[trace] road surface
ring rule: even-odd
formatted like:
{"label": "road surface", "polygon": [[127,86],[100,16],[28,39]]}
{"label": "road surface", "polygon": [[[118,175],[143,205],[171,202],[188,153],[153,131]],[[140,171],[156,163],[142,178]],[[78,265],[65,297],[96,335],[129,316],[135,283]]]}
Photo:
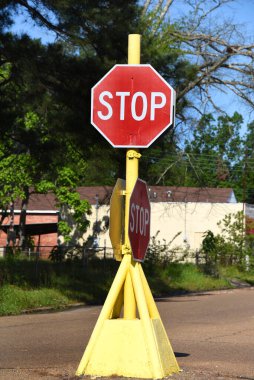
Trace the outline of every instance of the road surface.
{"label": "road surface", "polygon": [[[174,350],[179,364],[183,371],[178,375],[173,375],[170,379],[188,380],[237,379],[254,380],[254,288],[242,289],[166,298],[158,300],[157,304],[165,327]],[[75,372],[100,311],[100,307],[86,307],[63,312],[26,315],[0,318],[0,380],[15,380],[19,379],[32,380],[75,380]]]}

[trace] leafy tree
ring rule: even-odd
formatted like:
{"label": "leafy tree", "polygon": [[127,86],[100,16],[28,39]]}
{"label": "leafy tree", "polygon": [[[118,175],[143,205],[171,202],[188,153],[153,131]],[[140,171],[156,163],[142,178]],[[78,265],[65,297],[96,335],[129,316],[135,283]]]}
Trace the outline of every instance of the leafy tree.
{"label": "leafy tree", "polygon": [[[22,1],[18,2],[6,1],[1,6],[3,12],[13,15],[15,10],[20,11],[26,8],[35,21],[50,28],[58,33],[59,41],[44,47],[38,40],[32,40],[27,36],[18,37],[8,33],[0,33],[0,51],[2,58],[10,67],[10,81],[1,85],[1,118],[5,139],[12,138],[15,131],[15,137],[24,150],[29,149],[29,153],[36,155],[43,167],[55,172],[59,164],[66,160],[66,150],[71,151],[83,161],[89,160],[90,172],[93,178],[95,172],[92,167],[96,160],[98,152],[103,148],[104,154],[104,174],[107,169],[108,162],[108,179],[110,183],[114,182],[114,173],[118,171],[117,167],[112,174],[112,163],[115,159],[115,155],[109,152],[108,145],[104,140],[90,125],[89,117],[90,103],[90,89],[99,78],[116,62],[126,62],[126,31],[134,28],[137,12],[134,2],[127,2],[119,1],[118,3],[103,1],[91,2],[83,1],[74,5],[71,1],[59,2],[36,1],[34,9],[30,2]],[[26,119],[31,117],[31,112],[37,115],[37,125],[30,126],[26,123]],[[47,14],[53,14],[59,24],[56,28],[50,21],[46,22]],[[96,179],[90,178],[87,171],[83,180],[93,183]],[[68,165],[77,165],[71,163],[71,156]],[[48,9],[46,17],[43,10]],[[43,11],[44,17],[39,12]],[[116,19],[112,22],[114,15]],[[103,182],[102,178],[98,179]]]}
{"label": "leafy tree", "polygon": [[[197,94],[201,94],[201,104],[215,103],[211,95],[212,88],[229,88],[252,105],[253,98],[245,93],[253,88],[252,73],[253,46],[242,39],[232,23],[215,24],[213,32],[208,31],[207,18],[226,4],[226,0],[186,2],[188,14],[173,21],[170,16],[174,1],[156,1],[92,0],[71,1],[67,0],[50,1],[46,0],[3,0],[0,6],[0,110],[1,129],[0,142],[1,166],[1,202],[4,207],[18,195],[24,200],[24,210],[31,187],[39,190],[44,183],[54,184],[53,191],[57,192],[56,184],[61,182],[61,168],[74,174],[76,185],[113,184],[117,176],[124,176],[124,156],[121,151],[112,149],[89,123],[90,89],[115,63],[126,63],[127,33],[138,32],[143,33],[142,62],[151,62],[176,89],[178,94],[177,113],[178,120],[191,128],[193,115],[189,110],[194,109],[204,111],[204,107],[196,105]],[[150,158],[145,151],[141,172],[145,179],[155,182],[169,184],[196,184],[192,154],[193,145],[187,155],[183,155],[178,146],[177,128],[164,135],[152,146]],[[55,32],[56,42],[46,45],[25,35],[18,36],[10,32],[10,27],[17,12],[22,13],[31,18],[35,24]],[[227,145],[226,139],[230,134],[216,128],[215,133],[220,134],[221,147],[211,147],[213,156],[223,161],[216,165],[224,174],[224,167],[229,170],[231,178],[236,160],[221,154],[224,147],[228,152],[233,149]],[[219,179],[214,174],[200,183],[225,185],[230,182],[229,177]],[[231,121],[220,119],[221,125],[237,124],[236,120]],[[177,157],[176,164],[170,157]],[[75,187],[73,182],[71,188],[73,193]],[[192,167],[193,173],[188,169],[188,165]]]}
{"label": "leafy tree", "polygon": [[61,235],[63,235],[65,242],[69,242],[71,239],[72,228],[66,219],[67,219],[70,214],[74,223],[74,227],[81,232],[85,232],[90,223],[85,216],[90,214],[91,210],[90,204],[85,200],[81,200],[79,194],[75,191],[78,181],[77,174],[73,170],[68,167],[64,167],[59,170],[57,181],[54,183],[46,180],[42,181],[37,185],[36,190],[41,193],[46,193],[50,191],[55,193],[56,197],[57,204],[60,210],[64,217],[62,217],[58,224],[58,230]]}
{"label": "leafy tree", "polygon": [[[113,183],[118,168],[113,165],[115,154],[109,153],[106,143],[89,124],[90,89],[94,84],[116,61],[125,62],[126,52],[123,41],[128,26],[135,25],[137,14],[134,2],[112,2],[102,1],[92,2],[82,1],[75,5],[70,1],[61,2],[36,1],[32,3],[27,1],[3,1],[0,7],[0,16],[4,24],[0,31],[0,116],[1,124],[0,147],[0,185],[1,205],[3,209],[8,209],[11,202],[18,197],[22,199],[22,216],[20,220],[20,240],[22,245],[27,205],[31,193],[35,191],[43,192],[54,191],[60,208],[67,206],[73,210],[73,218],[76,225],[83,232],[87,226],[87,221],[83,216],[90,211],[88,203],[79,199],[79,195],[75,190],[76,186],[84,184]],[[26,35],[17,36],[7,31],[16,12],[21,12],[26,8],[36,23],[49,27],[56,32],[59,38],[56,43],[44,45],[38,40],[34,40]],[[59,228],[67,240],[70,230],[65,221],[60,221]],[[60,25],[55,26],[50,16]]]}
{"label": "leafy tree", "polygon": [[205,233],[202,245],[202,250],[205,254],[207,264],[211,265],[216,264],[230,265],[234,264],[245,265],[246,256],[247,254],[250,259],[251,264],[253,264],[252,240],[253,240],[251,236],[245,236],[245,217],[242,211],[234,214],[231,213],[225,216],[223,220],[217,223],[221,230],[220,234],[214,235],[210,230]]}
{"label": "leafy tree", "polygon": [[252,122],[247,125],[247,131],[244,137],[244,152],[241,163],[243,176],[242,180],[243,194],[243,200],[249,203],[254,204],[254,122]]}
{"label": "leafy tree", "polygon": [[[253,44],[249,41],[243,29],[230,20],[217,16],[227,13],[229,4],[234,4],[234,0],[200,0],[194,1],[184,0],[181,14],[177,14],[178,3],[171,0],[148,0],[141,2],[133,0],[127,3],[123,0],[114,1],[108,0],[85,1],[73,2],[69,0],[51,2],[47,0],[34,0],[32,3],[26,0],[5,1],[3,7],[5,11],[11,8],[20,12],[27,12],[36,24],[55,32],[59,41],[65,41],[65,45],[68,52],[98,61],[102,71],[111,66],[113,62],[126,62],[126,34],[133,32],[142,32],[143,36],[142,58],[143,62],[150,62],[173,84],[177,91],[178,102],[177,113],[182,120],[186,120],[187,115],[186,110],[191,107],[202,112],[204,108],[197,103],[199,97],[202,105],[209,103],[217,108],[213,90],[232,91],[253,106],[253,99],[250,92],[253,88],[252,77]],[[102,76],[98,69],[98,79]],[[177,15],[172,19],[172,12]]]}
{"label": "leafy tree", "polygon": [[[227,14],[228,5],[234,5],[234,1],[226,0],[216,0],[210,1],[199,0],[195,1],[183,0],[180,12],[178,2],[169,0],[157,1],[145,0],[142,11],[144,20],[147,26],[145,34],[145,39],[150,42],[149,52],[156,50],[156,54],[151,54],[152,58],[164,77],[168,79],[177,92],[177,121],[174,136],[175,145],[164,154],[159,154],[149,171],[152,175],[153,181],[160,183],[193,186],[234,186],[239,199],[243,199],[243,169],[241,145],[237,145],[237,139],[228,138],[236,148],[236,157],[226,157],[222,153],[223,149],[233,152],[234,148],[227,145],[226,141],[229,135],[227,116],[219,106],[220,93],[225,94],[233,93],[238,96],[239,101],[244,101],[252,109],[254,104],[253,93],[253,82],[252,78],[254,49],[253,41],[248,37],[242,28],[230,19],[226,20],[221,14]],[[217,137],[221,139],[221,147],[217,146],[217,150],[213,157],[206,157],[204,152],[195,158],[183,152],[183,136],[187,129],[188,140],[195,140],[196,136],[192,136],[192,132],[199,128],[202,123],[206,131],[207,142],[204,143],[209,150],[215,150],[211,147],[214,131],[209,135],[211,120],[207,120],[208,126],[204,126],[206,116],[211,110],[217,117],[218,113],[223,115],[218,123],[222,124],[221,132],[216,131]],[[172,143],[172,136],[165,135],[161,138],[168,143]],[[158,57],[166,57],[168,53],[167,62],[159,61]],[[241,126],[241,117],[238,117],[238,125]],[[237,120],[232,120],[232,124],[237,124]],[[246,195],[245,199],[251,199]]]}
{"label": "leafy tree", "polygon": [[[223,14],[227,15],[230,5],[234,5],[235,0],[200,0],[194,1],[186,0],[182,2],[181,12],[179,12],[179,2],[170,0],[145,0],[143,8],[143,16],[148,27],[147,32],[156,45],[160,46],[162,50],[174,49],[176,53],[181,52],[175,65],[182,74],[178,76],[176,82],[178,105],[186,110],[186,106],[192,107],[198,112],[203,111],[208,104],[218,111],[217,94],[221,91],[231,91],[253,107],[254,103],[253,94],[253,82],[251,78],[253,67],[254,46],[252,41],[241,27],[235,24],[232,19],[223,17]],[[181,114],[183,118],[187,116],[185,112]],[[212,95],[215,89],[216,96]],[[171,14],[175,14],[174,19]]]}
{"label": "leafy tree", "polygon": [[215,119],[211,114],[207,114],[202,117],[194,130],[190,139],[185,141],[184,149],[177,148],[176,142],[172,143],[168,148],[166,155],[160,148],[152,150],[153,156],[149,159],[154,160],[154,172],[150,169],[149,175],[154,175],[154,182],[163,184],[181,186],[212,187],[233,187],[239,200],[243,199],[243,163],[246,140],[239,135],[243,121],[241,114],[236,113],[232,116],[224,115]]}
{"label": "leafy tree", "polygon": [[215,121],[211,114],[203,116],[193,134],[193,141],[186,141],[185,152],[191,165],[189,172],[189,179],[190,183],[197,186],[224,187],[233,187],[239,197],[242,197],[242,179],[241,162],[243,155],[243,142],[240,135],[240,131],[243,120],[241,115],[235,113],[232,117],[228,116],[220,116]]}

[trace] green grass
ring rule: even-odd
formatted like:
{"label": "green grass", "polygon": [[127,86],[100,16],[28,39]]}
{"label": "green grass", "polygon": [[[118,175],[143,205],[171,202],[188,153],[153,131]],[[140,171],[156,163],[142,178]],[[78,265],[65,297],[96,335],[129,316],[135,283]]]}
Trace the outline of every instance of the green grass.
{"label": "green grass", "polygon": [[215,290],[227,288],[230,288],[231,286],[227,278],[207,275],[202,271],[202,269],[193,264],[189,264],[171,263],[163,269],[158,269],[147,272],[147,278],[153,293],[155,296],[166,295],[171,294],[177,292],[191,292],[202,291]]}
{"label": "green grass", "polygon": [[80,262],[66,263],[53,263],[49,261],[41,261],[37,262],[18,259],[4,260],[0,260],[0,315],[18,314],[25,309],[34,309],[48,306],[57,309],[73,303],[81,302],[85,304],[100,304],[104,302],[118,265],[115,261],[108,261],[106,264],[99,260],[90,261],[88,268],[83,268]]}
{"label": "green grass", "polygon": [[246,282],[253,286],[254,286],[254,272],[253,270],[249,271],[245,271],[235,266],[230,266],[228,267],[220,267],[219,270],[220,276],[229,279],[238,279],[238,280]]}
{"label": "green grass", "polygon": [[219,278],[207,275],[202,272],[198,267],[193,264],[170,264],[163,274],[167,277],[171,288],[177,290],[182,290],[191,292],[195,291],[216,290],[230,287],[229,286],[229,282],[224,278]]}
{"label": "green grass", "polygon": [[23,289],[14,285],[5,285],[0,288],[0,315],[13,315],[21,313],[24,309],[26,310],[30,310],[38,308],[51,306],[55,309],[63,308],[69,304],[70,300],[59,291],[55,289],[49,289],[45,288],[41,289]]}
{"label": "green grass", "polygon": [[[92,260],[85,269],[80,262],[60,263],[54,263],[47,261],[34,262],[18,259],[13,260],[0,260],[0,315],[8,315],[19,314],[25,309],[34,309],[48,306],[57,309],[62,308],[70,304],[78,302],[85,304],[102,304],[105,299],[119,265],[116,261],[112,260],[103,261],[99,260]],[[209,275],[204,272],[215,268],[200,268],[192,264],[170,263],[163,267],[160,263],[152,264],[147,261],[142,265],[154,297],[171,295],[177,292],[183,292],[206,291],[230,288],[230,278],[238,279],[254,285],[254,271],[245,272],[236,267],[221,268],[213,272],[217,275]]]}

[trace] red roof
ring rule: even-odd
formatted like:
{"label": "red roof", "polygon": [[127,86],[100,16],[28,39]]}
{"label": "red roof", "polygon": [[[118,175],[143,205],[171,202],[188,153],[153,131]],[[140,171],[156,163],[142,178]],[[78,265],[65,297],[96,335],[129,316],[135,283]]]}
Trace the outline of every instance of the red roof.
{"label": "red roof", "polygon": [[[29,197],[29,199],[27,207],[27,211],[32,211],[36,210],[41,211],[58,211],[59,209],[56,205],[56,199],[54,194],[52,193],[42,194],[36,193],[32,193]],[[14,201],[14,206],[15,210],[20,210],[22,206],[22,202],[20,199],[15,202]]]}
{"label": "red roof", "polygon": [[[149,193],[151,202],[195,202],[218,203],[225,203],[236,202],[233,190],[230,188],[205,188],[183,187],[161,186],[148,186]],[[99,204],[109,204],[112,191],[113,191],[113,187],[109,186],[92,186],[88,187],[85,186],[77,188],[78,191],[82,200],[85,199],[91,204],[96,204],[97,195]],[[58,211],[54,194],[50,193],[46,194],[36,194],[34,193],[30,195],[27,211],[39,210],[40,211]],[[21,208],[21,200],[15,202],[14,206],[16,210]]]}
{"label": "red roof", "polygon": [[233,190],[230,188],[207,188],[185,187],[159,186],[148,186],[149,191],[150,195],[150,200],[153,202],[194,202],[217,203],[228,203],[232,202],[235,203],[236,201]]}
{"label": "red roof", "polygon": [[77,190],[79,192],[81,200],[86,200],[91,204],[96,204],[96,199],[98,195],[98,200],[99,204],[109,204],[110,202],[110,198],[113,190],[113,186],[94,186],[88,187],[84,186],[82,187],[78,187]]}
{"label": "red roof", "polygon": [[[148,190],[150,197],[150,202],[198,202],[219,203],[223,203],[236,202],[233,190],[230,188],[205,188],[183,187],[161,186],[148,186]],[[94,187],[81,187],[77,189],[80,194],[82,199],[86,199],[92,204],[96,204],[96,194],[98,195],[100,204],[109,204],[110,198],[113,188],[108,186],[98,186]]]}

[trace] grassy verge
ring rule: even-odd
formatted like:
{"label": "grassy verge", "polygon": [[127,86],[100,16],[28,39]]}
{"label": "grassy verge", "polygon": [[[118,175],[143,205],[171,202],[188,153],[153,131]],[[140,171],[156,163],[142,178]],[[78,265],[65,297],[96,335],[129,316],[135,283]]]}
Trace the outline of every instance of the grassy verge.
{"label": "grassy verge", "polygon": [[66,307],[69,304],[80,302],[86,304],[101,304],[105,299],[115,274],[118,266],[116,262],[112,260],[105,263],[99,260],[95,260],[89,263],[89,266],[85,268],[78,262],[54,263],[47,261],[30,261],[18,259],[0,260],[0,315],[11,315],[18,314],[23,310],[29,310],[48,306],[57,309]]}
{"label": "grassy verge", "polygon": [[163,295],[171,294],[177,292],[193,292],[198,291],[217,290],[221,289],[230,288],[231,286],[227,278],[207,275],[199,268],[193,264],[188,264],[172,263],[162,270],[157,270],[157,274],[155,276],[151,273],[148,272],[148,281],[150,285],[154,295],[158,296]]}
{"label": "grassy verge", "polygon": [[30,289],[30,290],[18,287],[14,285],[5,285],[0,288],[0,315],[9,315],[20,314],[24,310],[30,310],[38,308],[47,307],[53,307],[54,309],[58,309],[68,305],[71,301],[59,291],[55,289],[49,289],[45,288],[41,289]]}
{"label": "grassy verge", "polygon": [[234,266],[231,266],[227,267],[220,267],[219,270],[220,276],[229,279],[234,279],[245,282],[251,285],[252,286],[254,286],[254,271],[252,270],[248,271],[240,270],[238,267]]}
{"label": "grassy verge", "polygon": [[[24,260],[0,260],[0,315],[11,315],[18,314],[25,309],[33,309],[50,306],[55,309],[63,308],[72,303],[81,302],[85,304],[99,304],[103,303],[110,287],[119,264],[113,260],[102,261],[96,260],[91,261],[85,269],[79,262],[63,263],[54,263],[45,261],[37,262],[32,262]],[[203,269],[191,264],[180,264],[172,263],[165,266],[145,262],[143,266],[145,273],[154,296],[167,296],[179,291],[189,292],[198,291],[216,290],[233,287],[229,284],[232,278],[247,282],[254,286],[254,270],[247,272],[235,267],[219,268],[215,276],[205,274]]]}
{"label": "grassy verge", "polygon": [[225,288],[229,287],[229,283],[227,279],[223,278],[210,276],[203,273],[201,269],[196,266],[192,264],[172,264],[166,269],[166,273],[171,283],[172,288],[178,290],[183,290],[192,292],[195,291],[216,290]]}

